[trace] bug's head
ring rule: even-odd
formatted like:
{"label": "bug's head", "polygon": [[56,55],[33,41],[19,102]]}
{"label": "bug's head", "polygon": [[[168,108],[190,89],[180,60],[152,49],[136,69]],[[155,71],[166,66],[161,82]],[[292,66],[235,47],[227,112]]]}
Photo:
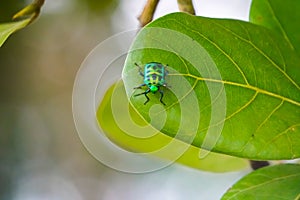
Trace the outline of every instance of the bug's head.
{"label": "bug's head", "polygon": [[153,85],[149,86],[150,91],[153,93],[157,92],[159,88],[157,86]]}

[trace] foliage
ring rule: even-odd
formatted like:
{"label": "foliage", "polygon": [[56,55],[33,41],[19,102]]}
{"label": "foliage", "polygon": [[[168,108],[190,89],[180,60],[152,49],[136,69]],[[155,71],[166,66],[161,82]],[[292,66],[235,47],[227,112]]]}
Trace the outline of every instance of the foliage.
{"label": "foliage", "polygon": [[[300,78],[299,63],[300,35],[298,27],[300,2],[290,0],[286,2],[279,1],[253,0],[250,13],[250,22],[227,19],[214,19],[180,13],[175,13],[164,16],[154,21],[141,30],[133,44],[127,58],[123,72],[123,79],[127,95],[133,107],[147,122],[164,134],[192,144],[196,147],[235,156],[258,160],[267,160],[292,159],[300,157],[300,85]],[[230,190],[224,195],[223,199],[251,199],[259,197],[263,199],[278,199],[282,197],[289,199],[299,198],[299,165],[281,165],[269,167],[253,172],[241,180]],[[159,95],[149,95],[151,100],[146,106],[142,105],[146,98],[135,98],[133,88],[142,82],[133,63],[144,64],[154,61],[169,65],[170,73],[166,80],[172,88],[164,88],[166,107],[161,107],[157,115],[149,115],[152,106],[158,103]],[[157,122],[164,120],[164,127]],[[189,110],[191,114],[183,114]],[[198,126],[193,125],[196,120]],[[227,108],[222,111],[222,106]]]}
{"label": "foliage", "polygon": [[278,165],[266,167],[255,171],[244,177],[235,184],[227,192],[223,197],[222,200],[235,200],[241,199],[245,200],[258,199],[262,200],[277,199],[294,199],[296,200],[300,198],[300,189],[299,185],[300,181],[300,164],[285,164],[283,165]]}
{"label": "foliage", "polygon": [[27,19],[16,22],[6,23],[4,24],[0,24],[0,48],[7,39],[10,35],[18,30],[23,28],[26,27],[30,20],[31,19]]}
{"label": "foliage", "polygon": [[[179,155],[178,158],[174,159],[174,150],[183,148],[186,144],[178,140],[169,150],[163,153],[158,151],[161,148],[171,143],[172,139],[166,135],[156,131],[157,132],[154,136],[146,137],[149,132],[153,131],[153,127],[145,127],[142,132],[132,126],[131,127],[132,120],[137,124],[144,126],[147,124],[131,106],[129,107],[130,116],[127,116],[126,106],[123,105],[128,105],[128,100],[125,93],[123,82],[119,82],[108,89],[97,111],[97,117],[100,127],[110,140],[119,146],[129,151],[143,153],[147,153],[150,155],[177,162],[200,170],[215,172],[222,172],[235,171],[247,167],[248,162],[244,159],[210,152],[206,157],[201,159],[198,157],[199,153],[199,149],[193,146],[188,146],[184,153]],[[114,117],[112,107],[116,105],[122,105],[115,108],[119,114],[118,118],[122,120],[121,126],[130,130],[130,134],[120,128],[118,122]],[[112,101],[113,96],[118,98],[115,98],[113,104]]]}
{"label": "foliage", "polygon": [[44,0],[36,0],[31,4],[27,6],[21,10],[13,16],[13,19],[18,19],[23,18],[19,21],[6,23],[0,24],[0,48],[3,44],[11,34],[25,27],[31,23],[32,21],[36,19],[40,12],[40,10],[44,2]]}
{"label": "foliage", "polygon": [[[245,167],[245,160],[237,157],[261,160],[271,160],[300,158],[300,88],[299,84],[300,36],[298,25],[300,17],[300,2],[292,0],[285,1],[277,0],[253,0],[250,12],[250,22],[227,19],[213,19],[181,13],[173,13],[162,17],[154,21],[141,30],[133,44],[127,58],[123,73],[124,83],[110,88],[99,108],[97,115],[100,126],[111,140],[130,151],[139,152],[151,152],[177,138],[177,148],[186,144],[192,144],[181,157],[177,158],[177,162],[199,169],[221,172],[239,169]],[[262,168],[251,173],[243,178],[224,194],[223,199],[278,199],[282,196],[286,199],[298,199],[300,195],[300,169],[298,164],[286,164]],[[142,96],[133,97],[135,87],[141,84],[142,80],[134,63],[143,64],[154,61],[168,64],[170,73],[166,78],[170,88],[164,88],[164,100],[168,106],[159,106],[156,114],[150,116],[152,107],[159,102],[157,94],[150,95],[151,101],[146,105],[142,105],[145,100]],[[127,136],[117,125],[113,118],[111,103],[112,97],[112,90],[119,91],[118,101],[126,104],[129,98],[131,119],[142,125],[152,124],[148,128],[157,130],[155,137],[145,140]],[[0,24],[0,48],[11,34],[27,26],[38,16],[44,0],[37,0],[14,15],[13,19],[21,19],[17,21]],[[211,151],[203,160],[198,158],[198,152],[204,149]],[[158,157],[173,160],[171,152]],[[130,123],[125,116],[125,123]],[[161,121],[166,122],[161,126]]]}
{"label": "foliage", "polygon": [[[135,41],[127,58],[123,74],[124,82],[127,94],[133,106],[146,120],[163,133],[173,137],[178,136],[179,127],[184,126],[186,130],[193,125],[190,124],[198,118],[193,114],[185,115],[183,121],[179,120],[182,115],[182,111],[200,108],[200,115],[196,134],[192,144],[198,147],[213,151],[246,158],[263,160],[270,159],[292,159],[300,157],[300,131],[299,127],[300,105],[299,79],[300,75],[298,68],[300,58],[294,48],[297,44],[292,43],[275,31],[251,23],[227,19],[212,19],[201,17],[197,17],[182,13],[175,13],[163,17],[151,23],[140,32]],[[137,75],[137,70],[133,63],[137,61],[143,63],[155,61],[170,65],[172,71],[167,78],[173,89],[165,89],[166,113],[167,117],[164,128],[160,129],[152,122],[149,116],[149,109],[158,101],[151,101],[145,107],[143,104],[144,98],[133,98],[133,87],[139,85],[141,80]],[[192,131],[182,131],[180,137],[183,141],[188,141]],[[190,51],[196,48],[195,42],[205,50]],[[215,140],[212,147],[204,142]],[[213,133],[222,130],[219,136]],[[214,70],[214,63],[220,76]],[[222,100],[222,92],[227,94]],[[184,81],[188,83],[187,86],[182,86]],[[222,113],[222,106],[227,108]],[[175,97],[174,93],[182,93]],[[154,118],[160,118],[159,114]],[[188,36],[187,40],[183,36]],[[194,95],[197,99],[193,100]],[[222,116],[225,111],[226,115]]]}

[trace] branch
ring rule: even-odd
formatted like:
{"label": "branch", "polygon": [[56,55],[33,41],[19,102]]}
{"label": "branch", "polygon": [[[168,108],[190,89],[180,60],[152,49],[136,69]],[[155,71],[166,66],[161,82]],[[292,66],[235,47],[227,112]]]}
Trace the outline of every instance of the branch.
{"label": "branch", "polygon": [[177,0],[177,2],[179,9],[181,12],[185,12],[190,14],[195,15],[195,12],[194,7],[192,1],[193,0]]}
{"label": "branch", "polygon": [[159,1],[160,0],[148,0],[141,14],[138,18],[140,22],[140,26],[142,27],[146,25],[147,24],[152,21],[154,13],[156,9],[157,5]]}
{"label": "branch", "polygon": [[260,161],[250,160],[250,164],[252,169],[254,170],[267,166],[268,166],[271,164],[267,161]]}
{"label": "branch", "polygon": [[39,15],[40,11],[41,8],[45,1],[46,0],[35,0],[35,1],[21,10],[13,16],[13,19],[18,19],[18,18],[30,16],[30,20],[29,23],[33,22]]}

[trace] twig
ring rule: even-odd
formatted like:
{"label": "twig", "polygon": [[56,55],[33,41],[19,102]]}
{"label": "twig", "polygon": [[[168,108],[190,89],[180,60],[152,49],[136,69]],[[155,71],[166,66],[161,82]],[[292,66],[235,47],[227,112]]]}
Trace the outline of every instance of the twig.
{"label": "twig", "polygon": [[152,21],[154,13],[156,9],[157,5],[159,1],[160,0],[148,0],[141,14],[138,18],[140,22],[141,27],[145,26],[147,24]]}
{"label": "twig", "polygon": [[268,166],[271,164],[267,161],[260,161],[250,160],[250,164],[252,169],[255,170],[256,170],[263,167]]}
{"label": "twig", "polygon": [[190,14],[195,15],[195,12],[194,7],[192,1],[193,0],[177,0],[178,7],[181,12],[185,12]]}
{"label": "twig", "polygon": [[34,2],[30,4],[21,10],[13,16],[13,19],[18,19],[18,18],[30,16],[30,20],[28,24],[30,24],[32,22],[39,16],[41,7],[42,7],[45,1],[46,0],[34,0]]}

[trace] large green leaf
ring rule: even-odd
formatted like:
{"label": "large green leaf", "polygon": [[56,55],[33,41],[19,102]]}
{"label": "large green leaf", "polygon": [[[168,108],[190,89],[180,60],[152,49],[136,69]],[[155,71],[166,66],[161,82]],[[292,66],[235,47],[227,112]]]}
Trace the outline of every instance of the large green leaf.
{"label": "large green leaf", "polygon": [[[290,159],[300,157],[300,107],[299,67],[300,59],[287,41],[280,35],[275,33],[264,27],[241,21],[225,19],[212,19],[201,17],[197,17],[182,13],[174,13],[156,20],[141,30],[133,44],[127,58],[123,72],[123,78],[127,95],[135,109],[142,115],[145,120],[163,133],[208,150],[253,159]],[[159,94],[149,94],[150,102],[144,106],[145,97],[132,95],[145,91],[140,89],[136,91],[133,88],[141,84],[143,79],[138,73],[138,68],[134,65],[135,61],[139,65],[154,61],[169,65],[169,74],[166,78],[170,88],[163,88],[165,107],[158,102]],[[152,106],[156,104],[160,105],[160,111],[153,113]]]}
{"label": "large green leaf", "polygon": [[[199,149],[193,146],[189,146],[174,159],[174,152],[177,149],[183,149],[182,147],[187,145],[177,140],[174,146],[167,151],[158,151],[168,145],[174,139],[159,132],[149,137],[145,137],[145,132],[150,132],[152,128],[148,127],[144,128],[144,132],[142,134],[138,128],[132,128],[131,122],[133,121],[137,124],[134,126],[146,125],[146,122],[134,111],[129,104],[130,116],[125,115],[128,103],[128,100],[126,96],[124,86],[122,82],[120,82],[110,87],[105,94],[97,111],[97,118],[100,126],[103,131],[110,140],[122,148],[132,152],[146,153],[165,159],[189,166],[197,169],[215,172],[225,172],[238,170],[249,166],[247,160],[235,157],[210,152],[205,158],[199,159]],[[112,107],[116,107],[118,116],[114,115]],[[115,117],[117,117],[123,122],[119,124]],[[129,130],[127,133],[125,129]],[[112,102],[112,97],[114,98]]]}
{"label": "large green leaf", "polygon": [[300,56],[300,31],[299,26],[300,14],[299,9],[300,11],[300,1],[290,0],[283,1],[281,0],[253,0],[252,3],[250,13],[250,21],[257,24],[264,26],[279,33],[287,40],[291,47],[297,51]]}
{"label": "large green leaf", "polygon": [[21,21],[8,23],[2,24],[0,24],[0,48],[2,45],[11,34],[18,30],[23,28],[29,23],[30,19],[26,19]]}
{"label": "large green leaf", "polygon": [[222,200],[250,200],[254,199],[265,200],[283,200],[281,199],[298,200],[300,197],[300,165],[296,164],[286,164],[284,165],[279,165],[262,168],[251,173],[244,177],[240,180],[231,188],[230,188],[222,198]]}

